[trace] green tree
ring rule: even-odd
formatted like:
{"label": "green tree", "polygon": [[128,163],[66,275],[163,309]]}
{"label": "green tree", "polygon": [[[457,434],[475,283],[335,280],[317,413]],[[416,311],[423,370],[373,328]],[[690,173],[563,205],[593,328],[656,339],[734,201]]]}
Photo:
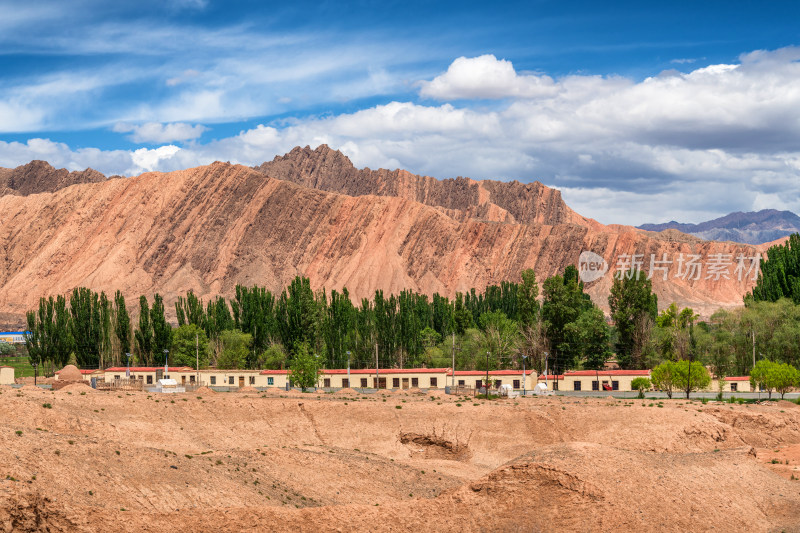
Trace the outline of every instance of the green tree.
{"label": "green tree", "polygon": [[196,324],[191,323],[182,325],[174,330],[172,336],[172,348],[170,352],[170,356],[174,365],[181,366],[196,367],[198,357],[200,367],[208,367],[209,343],[205,331]]}
{"label": "green tree", "polygon": [[774,363],[767,360],[759,360],[750,372],[750,380],[751,386],[755,389],[756,387],[766,389],[770,399],[774,385],[771,380],[771,373]]}
{"label": "green tree", "polygon": [[284,369],[288,358],[288,356],[284,348],[279,344],[272,344],[262,354],[260,358],[262,362],[261,367],[267,369]]}
{"label": "green tree", "polygon": [[671,400],[673,393],[676,388],[681,388],[677,386],[677,374],[676,363],[669,361],[665,361],[651,370],[651,379],[653,387],[658,390],[664,391]]}
{"label": "green tree", "polygon": [[319,377],[320,372],[319,357],[310,351],[307,343],[302,343],[296,347],[294,355],[291,362],[289,375],[292,383],[301,387],[303,393],[309,388],[316,387]]}
{"label": "green tree", "polygon": [[770,367],[768,379],[777,392],[781,395],[782,400],[786,392],[797,386],[800,381],[800,372],[794,367],[786,363],[776,364]]}
{"label": "green tree", "polygon": [[539,292],[539,288],[534,269],[526,269],[521,272],[522,283],[518,286],[517,295],[517,302],[520,328],[532,327],[538,319],[539,309],[539,303],[537,299]]}
{"label": "green tree", "polygon": [[708,387],[711,381],[711,377],[707,369],[698,361],[682,360],[674,364],[673,382],[676,389],[686,391],[686,397],[689,398],[690,392],[704,389]]}
{"label": "green tree", "polygon": [[577,269],[570,265],[565,270],[563,276],[558,275],[548,278],[543,285],[543,292],[542,317],[546,326],[546,332],[551,350],[550,356],[551,368],[554,373],[561,373],[567,368],[572,367],[580,356],[580,346],[570,341],[568,324],[576,321],[582,313],[592,307],[592,303],[588,295],[583,292],[583,284],[579,281]]}
{"label": "green tree", "polygon": [[142,362],[146,364],[152,364],[153,360],[153,330],[150,319],[150,308],[146,297],[142,295],[139,300],[140,306],[138,325],[135,332],[135,336],[139,357]]}
{"label": "green tree", "polygon": [[117,290],[114,297],[114,331],[119,343],[118,361],[122,361],[126,353],[131,353],[131,325],[130,318],[126,306],[125,299],[121,292]]}
{"label": "green tree", "polygon": [[77,366],[84,368],[98,368],[100,361],[100,353],[102,349],[102,327],[101,312],[98,294],[84,287],[74,289],[70,297],[70,305],[72,337],[74,341],[74,350]]}
{"label": "green tree", "polygon": [[631,277],[625,275],[614,277],[609,297],[609,305],[612,318],[615,324],[618,339],[616,345],[618,362],[624,368],[641,368],[643,364],[643,358],[645,342],[649,335],[644,335],[642,331],[646,324],[655,320],[657,312],[657,297],[652,291],[651,281],[647,279],[645,273],[637,270]]}
{"label": "green tree", "polygon": [[16,350],[13,344],[4,341],[0,341],[0,355],[4,356],[8,356],[16,354]]}
{"label": "green tree", "polygon": [[219,369],[240,369],[245,367],[252,342],[252,336],[237,330],[227,330],[220,333],[220,338],[222,349],[216,363]]}
{"label": "green tree", "polygon": [[166,321],[165,310],[162,297],[156,292],[150,312],[150,319],[153,335],[153,356],[158,358],[163,354],[165,350],[170,351],[172,343],[172,326]]}
{"label": "green tree", "polygon": [[486,366],[487,358],[477,358],[477,368],[485,370],[492,370],[511,366],[512,356],[516,354],[520,338],[516,322],[508,318],[503,311],[493,311],[481,314],[480,320],[483,331],[483,343],[482,350],[489,352],[489,367]]}
{"label": "green tree", "polygon": [[651,380],[645,377],[637,377],[632,380],[631,385],[633,389],[638,391],[638,398],[643,399],[644,397],[644,391],[649,390],[651,386]]}
{"label": "green tree", "polygon": [[606,361],[611,357],[610,344],[610,329],[601,310],[597,306],[593,306],[581,313],[576,321],[565,325],[568,340],[582,360],[585,369],[599,370],[604,368]]}
{"label": "green tree", "polygon": [[760,271],[756,285],[751,293],[745,297],[745,304],[754,301],[768,301],[775,302],[782,298],[789,298],[796,304],[800,304],[800,234],[796,233],[789,236],[785,244],[770,247],[766,254],[766,260],[760,266]]}

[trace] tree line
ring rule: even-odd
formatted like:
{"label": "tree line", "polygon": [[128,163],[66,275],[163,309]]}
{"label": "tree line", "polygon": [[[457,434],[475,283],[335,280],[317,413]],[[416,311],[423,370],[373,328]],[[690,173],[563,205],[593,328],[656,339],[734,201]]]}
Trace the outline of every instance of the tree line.
{"label": "tree line", "polygon": [[614,279],[608,299],[609,318],[587,295],[574,265],[539,284],[532,269],[521,272],[519,279],[490,286],[481,292],[473,289],[450,298],[437,294],[429,296],[408,290],[386,296],[380,289],[372,297],[353,302],[346,287],[340,291],[312,290],[309,278],[297,277],[283,290],[275,294],[263,287],[236,286],[233,299],[218,297],[205,302],[190,291],[175,301],[176,328],[167,320],[163,297],[139,297],[137,321],[132,321],[119,290],[112,299],[85,288],[77,288],[69,295],[41,299],[38,308],[27,313],[29,335],[26,340],[31,361],[61,366],[73,358],[80,367],[93,368],[125,364],[129,353],[133,365],[212,365],[222,368],[286,368],[303,348],[327,368],[406,367],[426,366],[477,369],[529,368],[558,373],[571,369],[601,369],[612,356],[623,369],[651,369],[664,362],[695,361],[712,368],[716,375],[746,375],[760,359],[796,365],[800,362],[800,307],[794,302],[794,289],[800,276],[800,238],[795,234],[785,246],[771,248],[756,286],[741,309],[717,311],[709,320],[699,321],[693,310],[672,304],[658,313],[658,301],[644,273],[632,272]]}

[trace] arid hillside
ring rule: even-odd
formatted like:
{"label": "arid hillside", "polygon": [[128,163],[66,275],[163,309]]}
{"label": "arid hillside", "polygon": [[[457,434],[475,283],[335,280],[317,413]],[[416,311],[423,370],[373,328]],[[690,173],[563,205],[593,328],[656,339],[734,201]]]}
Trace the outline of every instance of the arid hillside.
{"label": "arid hillside", "polygon": [[[737,268],[737,257],[752,258],[758,249],[748,245],[705,241],[673,231],[651,233],[624,226],[605,226],[575,213],[565,205],[558,191],[540,185],[459,179],[439,181],[402,172],[356,170],[343,155],[322,146],[316,150],[298,149],[257,169],[223,163],[168,173],[148,173],[130,178],[99,179],[93,170],[77,175],[51,170],[42,174],[40,162],[0,172],[0,176],[13,176],[14,193],[0,198],[0,322],[20,324],[25,311],[35,306],[40,296],[67,292],[78,285],[111,292],[119,288],[129,299],[160,292],[168,304],[191,288],[200,296],[231,295],[236,284],[259,284],[277,292],[298,274],[309,277],[314,288],[348,288],[354,299],[372,295],[377,288],[391,293],[406,289],[446,295],[507,280],[518,280],[521,269],[534,268],[540,281],[577,263],[582,251],[594,251],[607,261],[607,273],[586,287],[598,304],[607,308],[607,294],[618,262],[636,256],[646,271],[652,259],[670,261],[654,271],[654,284],[662,306],[675,301],[707,314],[719,307],[740,305],[743,294],[753,286],[752,274]],[[727,263],[723,272],[712,273],[706,264],[719,254]],[[684,269],[683,260],[695,256],[701,270]]]}
{"label": "arid hillside", "polygon": [[410,531],[797,531],[800,526],[800,481],[793,479],[800,435],[800,408],[789,402],[765,405],[736,405],[668,400],[661,402],[567,397],[485,401],[433,393],[322,394],[291,392],[188,393],[172,395],[97,391],[77,383],[55,393],[28,386],[15,390],[0,386],[0,403],[5,414],[0,421],[0,528],[4,531]]}

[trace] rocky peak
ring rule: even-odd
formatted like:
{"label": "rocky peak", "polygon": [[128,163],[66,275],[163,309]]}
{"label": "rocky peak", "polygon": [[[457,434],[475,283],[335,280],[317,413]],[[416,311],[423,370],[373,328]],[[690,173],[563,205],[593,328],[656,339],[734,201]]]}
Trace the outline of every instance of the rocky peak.
{"label": "rocky peak", "polygon": [[75,171],[71,172],[64,168],[56,169],[46,162],[39,160],[34,160],[26,164],[12,169],[0,168],[0,195],[18,195],[25,196],[45,192],[53,192],[72,185],[86,183],[94,183],[103,181],[107,178],[101,173],[91,168],[81,171]]}

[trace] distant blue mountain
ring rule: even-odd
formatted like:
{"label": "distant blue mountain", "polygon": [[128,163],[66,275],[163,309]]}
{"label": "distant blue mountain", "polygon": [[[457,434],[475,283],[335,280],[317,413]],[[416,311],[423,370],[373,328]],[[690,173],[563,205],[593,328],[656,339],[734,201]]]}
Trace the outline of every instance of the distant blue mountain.
{"label": "distant blue mountain", "polygon": [[675,221],[659,224],[643,224],[637,228],[656,232],[668,229],[675,229],[707,240],[730,241],[751,244],[760,244],[772,241],[800,231],[800,216],[788,211],[781,211],[770,209],[766,209],[756,212],[734,212],[723,217],[697,224],[680,223]]}

